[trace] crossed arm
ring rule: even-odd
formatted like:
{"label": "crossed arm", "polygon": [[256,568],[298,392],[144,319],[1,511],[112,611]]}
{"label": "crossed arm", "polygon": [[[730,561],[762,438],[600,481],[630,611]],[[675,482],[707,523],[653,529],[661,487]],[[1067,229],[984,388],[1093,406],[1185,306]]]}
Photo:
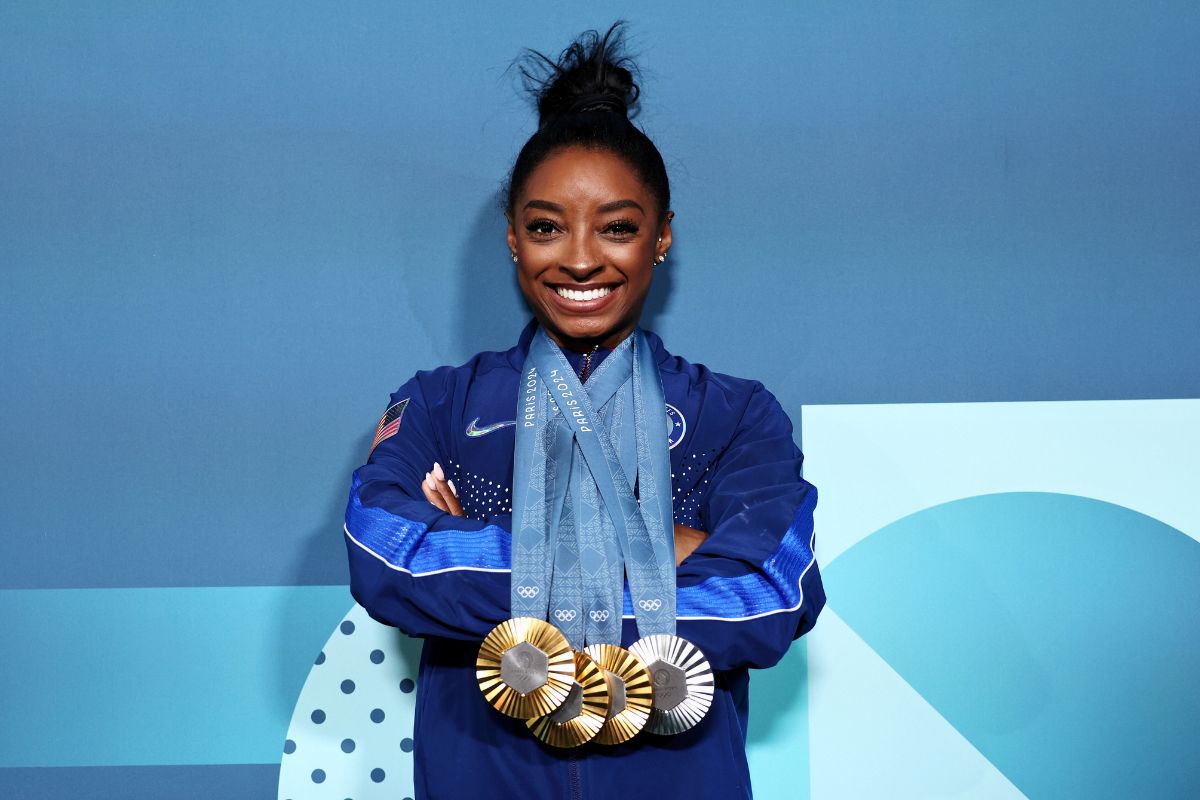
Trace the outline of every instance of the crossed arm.
{"label": "crossed arm", "polygon": [[[447,479],[439,463],[434,462],[431,470],[425,474],[421,487],[426,500],[441,511],[459,517],[465,516],[452,480]],[[699,547],[707,537],[706,532],[677,523],[674,525],[675,561],[678,566]]]}

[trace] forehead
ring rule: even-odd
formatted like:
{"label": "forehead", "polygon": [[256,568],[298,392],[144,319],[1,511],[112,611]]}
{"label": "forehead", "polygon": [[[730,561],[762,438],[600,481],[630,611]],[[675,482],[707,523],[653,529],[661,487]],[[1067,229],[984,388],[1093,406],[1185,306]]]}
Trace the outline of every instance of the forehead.
{"label": "forehead", "polygon": [[650,213],[656,206],[654,198],[634,169],[621,157],[607,150],[576,147],[569,147],[551,154],[531,172],[525,184],[518,206],[531,199],[546,200],[570,208],[584,208],[620,199],[634,199]]}

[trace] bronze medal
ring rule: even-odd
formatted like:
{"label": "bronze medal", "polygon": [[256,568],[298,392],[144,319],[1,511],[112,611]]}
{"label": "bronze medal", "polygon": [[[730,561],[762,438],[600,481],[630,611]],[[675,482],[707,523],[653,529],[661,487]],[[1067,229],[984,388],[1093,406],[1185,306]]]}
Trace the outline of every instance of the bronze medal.
{"label": "bronze medal", "polygon": [[645,730],[658,734],[676,734],[691,728],[703,719],[711,705],[714,691],[714,678],[710,664],[699,648],[681,637],[662,634],[643,637],[630,647],[630,651],[645,662],[650,672],[654,690],[653,708]]}
{"label": "bronze medal", "polygon": [[558,629],[545,621],[529,617],[516,617],[497,625],[486,637],[480,647],[476,662],[476,675],[479,687],[490,704],[504,714],[525,720],[546,715],[558,708],[566,700],[575,679],[576,669],[569,642]]}

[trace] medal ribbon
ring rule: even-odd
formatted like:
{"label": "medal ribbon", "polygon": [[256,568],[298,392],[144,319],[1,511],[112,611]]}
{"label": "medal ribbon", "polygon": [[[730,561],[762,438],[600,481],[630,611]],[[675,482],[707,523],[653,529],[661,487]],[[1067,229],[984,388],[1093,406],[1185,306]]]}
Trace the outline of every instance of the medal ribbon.
{"label": "medal ribbon", "polygon": [[607,357],[585,388],[558,347],[539,328],[527,358],[518,407],[514,479],[512,600],[513,616],[532,616],[556,624],[576,648],[593,643],[620,643],[623,581],[627,573],[640,636],[675,633],[675,577],[669,453],[663,433],[665,400],[652,351],[638,329]]}

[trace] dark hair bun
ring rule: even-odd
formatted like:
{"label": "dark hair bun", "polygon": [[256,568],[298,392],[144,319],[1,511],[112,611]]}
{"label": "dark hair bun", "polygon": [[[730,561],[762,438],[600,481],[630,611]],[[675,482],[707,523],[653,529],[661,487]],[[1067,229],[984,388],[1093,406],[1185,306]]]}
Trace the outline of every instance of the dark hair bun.
{"label": "dark hair bun", "polygon": [[580,35],[555,59],[527,49],[517,62],[527,88],[536,100],[539,116],[538,129],[520,150],[504,189],[504,208],[511,221],[516,201],[533,170],[552,154],[569,147],[578,147],[607,150],[623,159],[656,198],[660,215],[665,215],[670,208],[670,186],[662,156],[647,135],[631,121],[641,91],[634,79],[638,69],[623,51],[624,22],[618,21],[602,35],[593,30]]}
{"label": "dark hair bun", "polygon": [[602,35],[594,30],[584,32],[564,50],[556,61],[536,51],[527,51],[521,67],[527,88],[536,98],[539,120],[539,130],[566,116],[591,112],[613,113],[628,119],[641,91],[634,79],[635,65],[624,53],[624,21],[617,21]]}

